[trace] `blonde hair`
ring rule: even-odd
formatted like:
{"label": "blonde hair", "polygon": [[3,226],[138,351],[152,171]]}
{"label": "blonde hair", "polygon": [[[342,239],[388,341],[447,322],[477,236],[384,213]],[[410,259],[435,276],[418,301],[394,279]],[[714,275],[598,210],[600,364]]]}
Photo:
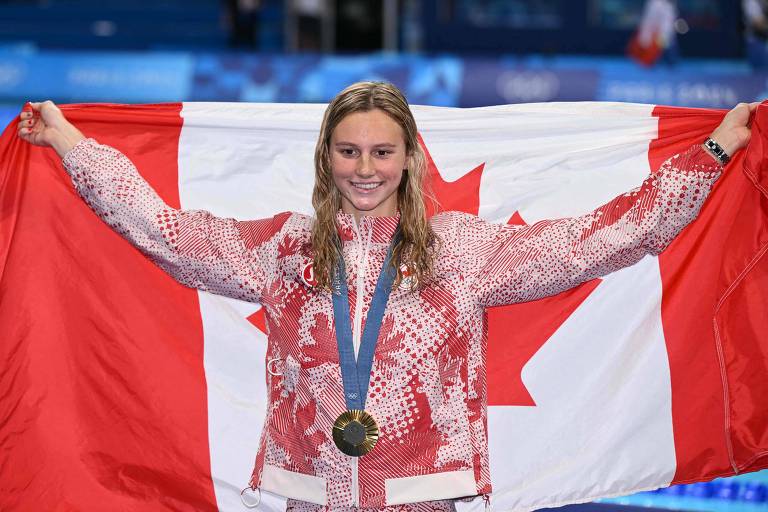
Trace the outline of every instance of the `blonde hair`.
{"label": "blonde hair", "polygon": [[335,128],[348,114],[378,109],[390,116],[403,129],[408,163],[397,191],[401,238],[393,249],[392,263],[397,271],[395,286],[399,285],[404,277],[400,266],[405,262],[407,266],[412,290],[426,283],[432,278],[435,254],[437,250],[438,240],[427,219],[424,197],[425,191],[426,157],[418,142],[418,134],[414,117],[403,94],[393,84],[378,82],[358,82],[344,89],[331,102],[325,111],[315,152],[315,182],[312,198],[315,215],[311,238],[315,276],[319,287],[330,289],[332,278],[339,253],[340,242],[336,225],[336,215],[341,206],[341,195],[332,178],[330,139]]}

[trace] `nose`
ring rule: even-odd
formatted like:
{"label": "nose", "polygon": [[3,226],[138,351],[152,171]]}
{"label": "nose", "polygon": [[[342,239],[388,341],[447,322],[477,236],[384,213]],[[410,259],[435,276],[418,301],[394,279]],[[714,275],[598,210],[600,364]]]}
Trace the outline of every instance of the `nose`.
{"label": "nose", "polygon": [[369,154],[363,154],[359,160],[359,163],[356,172],[357,175],[362,178],[367,178],[372,177],[376,173],[373,160]]}

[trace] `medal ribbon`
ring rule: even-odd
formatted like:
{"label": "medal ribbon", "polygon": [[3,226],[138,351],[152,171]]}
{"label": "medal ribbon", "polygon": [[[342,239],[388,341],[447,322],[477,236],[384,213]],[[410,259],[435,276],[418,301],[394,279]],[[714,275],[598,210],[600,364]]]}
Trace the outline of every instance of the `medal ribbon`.
{"label": "medal ribbon", "polygon": [[397,272],[390,263],[394,247],[400,238],[399,227],[388,249],[387,255],[379,275],[367,316],[357,358],[355,358],[353,336],[350,320],[350,311],[347,281],[343,253],[340,251],[334,279],[334,289],[332,297],[338,352],[346,404],[348,410],[364,410],[376,344],[385,310]]}

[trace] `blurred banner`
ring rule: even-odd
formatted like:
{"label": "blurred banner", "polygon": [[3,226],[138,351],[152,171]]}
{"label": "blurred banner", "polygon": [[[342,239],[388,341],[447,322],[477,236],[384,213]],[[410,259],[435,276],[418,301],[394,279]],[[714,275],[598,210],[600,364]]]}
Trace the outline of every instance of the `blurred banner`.
{"label": "blurred banner", "polygon": [[413,55],[322,56],[316,55],[263,55],[227,53],[156,53],[18,52],[5,50],[0,53],[0,103],[19,103],[29,99],[51,98],[63,102],[109,101],[114,102],[222,101],[269,102],[328,102],[340,89],[353,82],[366,79],[391,81],[405,91],[411,104],[468,107],[502,104],[559,101],[614,101],[710,108],[728,108],[741,101],[756,101],[768,97],[768,72],[756,73],[745,65],[731,62],[687,62],[678,66],[645,69],[623,59],[556,57],[505,57],[489,58],[429,57]]}
{"label": "blurred banner", "polygon": [[188,55],[155,53],[149,54],[132,54],[93,52],[71,53],[67,51],[26,55],[22,54],[0,54],[0,99],[19,100],[46,98],[81,98],[88,101],[109,101],[117,98],[124,102],[144,102],[149,97],[154,101],[175,101],[188,95],[192,75],[194,59]]}

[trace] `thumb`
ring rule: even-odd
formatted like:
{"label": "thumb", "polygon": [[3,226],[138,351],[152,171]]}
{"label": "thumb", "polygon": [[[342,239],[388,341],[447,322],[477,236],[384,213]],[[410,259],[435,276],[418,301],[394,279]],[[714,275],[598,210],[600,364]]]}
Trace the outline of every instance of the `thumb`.
{"label": "thumb", "polygon": [[42,102],[30,102],[28,101],[24,106],[22,110],[25,111],[31,111],[38,112],[41,110],[42,106]]}

